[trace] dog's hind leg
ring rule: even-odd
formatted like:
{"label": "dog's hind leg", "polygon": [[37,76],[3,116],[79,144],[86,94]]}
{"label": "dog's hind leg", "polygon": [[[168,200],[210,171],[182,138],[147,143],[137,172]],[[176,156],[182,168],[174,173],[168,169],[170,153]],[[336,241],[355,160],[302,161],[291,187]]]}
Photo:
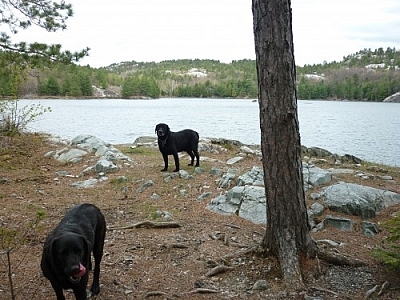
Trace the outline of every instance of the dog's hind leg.
{"label": "dog's hind leg", "polygon": [[189,166],[193,166],[194,162],[195,154],[194,156],[193,151],[186,151],[191,158],[191,162],[187,165]]}
{"label": "dog's hind leg", "polygon": [[[198,167],[200,165],[199,162],[200,158],[199,157],[199,153],[197,149],[193,151],[196,158],[196,165],[194,166]],[[193,163],[193,157],[192,159],[192,165]]]}
{"label": "dog's hind leg", "polygon": [[194,152],[194,154],[196,157],[196,167],[200,166],[200,156],[198,151]]}

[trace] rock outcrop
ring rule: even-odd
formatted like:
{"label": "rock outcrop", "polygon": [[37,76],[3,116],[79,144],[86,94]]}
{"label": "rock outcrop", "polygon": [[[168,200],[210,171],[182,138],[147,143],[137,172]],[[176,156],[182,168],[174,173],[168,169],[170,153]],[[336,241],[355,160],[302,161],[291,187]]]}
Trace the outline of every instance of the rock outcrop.
{"label": "rock outcrop", "polygon": [[385,98],[383,101],[384,102],[393,102],[400,103],[400,92],[398,92],[394,94]]}

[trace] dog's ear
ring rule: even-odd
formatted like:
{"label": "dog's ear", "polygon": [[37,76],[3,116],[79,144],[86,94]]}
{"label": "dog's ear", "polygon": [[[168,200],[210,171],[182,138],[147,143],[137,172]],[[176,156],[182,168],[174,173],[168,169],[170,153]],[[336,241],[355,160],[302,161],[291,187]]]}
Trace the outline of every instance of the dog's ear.
{"label": "dog's ear", "polygon": [[155,128],[155,132],[156,134],[159,126],[159,125],[158,123]]}
{"label": "dog's ear", "polygon": [[80,236],[81,241],[84,247],[83,248],[84,252],[83,254],[83,258],[85,261],[89,261],[90,259],[90,254],[92,250],[93,246],[87,239],[82,236]]}
{"label": "dog's ear", "polygon": [[53,262],[57,261],[58,258],[60,253],[59,247],[59,243],[60,239],[59,237],[55,237],[57,238],[52,239],[50,243],[46,246],[46,250],[49,255],[50,256],[52,257],[51,262]]}

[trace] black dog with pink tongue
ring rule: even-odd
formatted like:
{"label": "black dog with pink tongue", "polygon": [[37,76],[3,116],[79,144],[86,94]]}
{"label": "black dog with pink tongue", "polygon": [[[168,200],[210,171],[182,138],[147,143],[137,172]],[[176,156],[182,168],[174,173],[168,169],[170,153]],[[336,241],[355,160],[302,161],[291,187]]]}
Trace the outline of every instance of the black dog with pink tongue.
{"label": "black dog with pink tongue", "polygon": [[42,255],[41,266],[44,276],[48,278],[56,294],[58,300],[65,300],[63,289],[72,289],[77,300],[87,300],[87,294],[86,289],[89,275],[88,273],[91,269],[91,253],[93,253],[94,261],[93,284],[92,282],[91,292],[96,295],[100,292],[99,280],[100,268],[100,263],[102,258],[106,228],[106,224],[105,219],[99,208],[91,204],[82,204],[72,208],[63,218],[57,226],[48,236],[45,242]]}

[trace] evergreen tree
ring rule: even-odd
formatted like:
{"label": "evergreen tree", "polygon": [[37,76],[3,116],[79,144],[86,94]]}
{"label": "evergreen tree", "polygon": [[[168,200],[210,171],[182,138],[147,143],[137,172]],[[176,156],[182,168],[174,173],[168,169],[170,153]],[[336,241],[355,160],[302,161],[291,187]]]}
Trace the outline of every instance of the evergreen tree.
{"label": "evergreen tree", "polygon": [[[12,34],[17,34],[20,29],[26,29],[33,25],[40,27],[50,32],[55,32],[59,30],[63,30],[67,28],[66,22],[68,18],[73,16],[72,5],[63,1],[41,0],[37,1],[31,0],[0,0],[0,12],[1,14],[0,23],[8,26]],[[88,54],[89,48],[77,52],[65,51],[61,51],[61,44],[49,45],[41,43],[33,43],[29,44],[25,42],[13,43],[10,35],[5,32],[0,32],[0,49],[6,51],[20,53],[25,60],[35,63],[37,58],[43,58],[67,62],[79,61],[80,59]]]}

